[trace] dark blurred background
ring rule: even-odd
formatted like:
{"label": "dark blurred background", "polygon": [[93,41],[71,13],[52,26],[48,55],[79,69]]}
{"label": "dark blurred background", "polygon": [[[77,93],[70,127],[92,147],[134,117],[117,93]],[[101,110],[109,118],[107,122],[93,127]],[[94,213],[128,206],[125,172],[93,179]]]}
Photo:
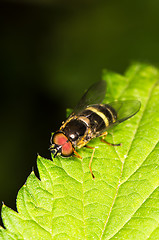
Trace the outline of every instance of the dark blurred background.
{"label": "dark blurred background", "polygon": [[36,171],[36,161],[37,153],[47,158],[51,158],[48,149],[49,145],[50,133],[58,129],[61,123],[65,118],[65,109],[68,107],[73,107],[80,97],[84,90],[88,88],[92,83],[101,79],[102,69],[105,68],[123,74],[129,63],[133,60],[149,62],[158,66],[159,60],[159,1],[155,0],[137,0],[131,1],[123,0],[105,0],[101,1],[89,0],[70,1],[62,0],[39,0],[7,1],[0,1],[0,99],[0,201],[15,209],[16,196],[19,189],[25,182],[33,167]]}

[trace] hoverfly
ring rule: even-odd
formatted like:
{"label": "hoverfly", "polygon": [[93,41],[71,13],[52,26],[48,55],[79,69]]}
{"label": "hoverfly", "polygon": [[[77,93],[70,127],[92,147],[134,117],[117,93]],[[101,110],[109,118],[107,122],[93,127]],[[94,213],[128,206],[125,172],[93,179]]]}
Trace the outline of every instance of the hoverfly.
{"label": "hoverfly", "polygon": [[108,104],[101,104],[104,99],[106,91],[106,81],[99,81],[90,87],[83,96],[77,105],[74,110],[67,119],[62,125],[59,130],[55,132],[51,138],[51,145],[49,149],[54,156],[54,158],[58,155],[65,157],[69,157],[73,155],[79,158],[83,158],[75,150],[84,146],[93,149],[93,153],[89,163],[89,167],[92,177],[95,178],[92,171],[91,166],[92,161],[95,148],[85,145],[92,139],[98,137],[102,137],[101,141],[114,146],[119,146],[122,144],[111,144],[104,140],[104,138],[107,134],[107,130],[111,127],[115,126],[133,116],[139,111],[141,105],[140,101],[136,100],[115,101]]}

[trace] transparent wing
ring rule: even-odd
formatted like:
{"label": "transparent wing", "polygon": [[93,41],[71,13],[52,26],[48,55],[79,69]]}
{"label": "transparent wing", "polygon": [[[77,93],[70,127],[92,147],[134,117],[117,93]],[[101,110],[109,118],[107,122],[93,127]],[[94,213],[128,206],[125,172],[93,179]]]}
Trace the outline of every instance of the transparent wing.
{"label": "transparent wing", "polygon": [[118,124],[130,118],[136,114],[140,109],[141,105],[141,102],[137,100],[127,100],[123,101],[117,101],[107,104],[109,105],[116,111],[117,115],[117,119],[115,123],[116,124]]}
{"label": "transparent wing", "polygon": [[117,117],[114,123],[110,123],[109,126],[104,129],[103,128],[99,134],[101,134],[105,131],[112,127],[117,125],[132,117],[139,111],[141,106],[141,102],[137,100],[126,100],[124,101],[117,101],[107,104],[105,104],[106,108],[108,105],[108,107],[110,106],[115,110]]}
{"label": "transparent wing", "polygon": [[104,99],[106,92],[106,82],[103,80],[100,81],[92,85],[85,93],[82,97],[79,102],[74,109],[72,114],[70,115],[77,114],[87,107],[88,106],[93,104],[97,104],[101,103]]}

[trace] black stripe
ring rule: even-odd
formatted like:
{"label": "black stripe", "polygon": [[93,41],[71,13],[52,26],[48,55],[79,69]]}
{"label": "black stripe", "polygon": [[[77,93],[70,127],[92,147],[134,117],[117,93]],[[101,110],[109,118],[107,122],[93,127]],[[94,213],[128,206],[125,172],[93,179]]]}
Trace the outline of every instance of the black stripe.
{"label": "black stripe", "polygon": [[108,104],[105,104],[101,105],[96,105],[95,108],[104,114],[107,118],[109,122],[110,123],[108,124],[113,123],[113,117],[116,121],[117,115],[117,114],[115,110],[109,105]]}
{"label": "black stripe", "polygon": [[90,126],[92,130],[92,131],[96,129],[96,132],[100,131],[105,128],[106,128],[106,126],[104,120],[97,114],[99,113],[96,113],[91,110],[85,110],[79,115],[87,117],[90,121]]}

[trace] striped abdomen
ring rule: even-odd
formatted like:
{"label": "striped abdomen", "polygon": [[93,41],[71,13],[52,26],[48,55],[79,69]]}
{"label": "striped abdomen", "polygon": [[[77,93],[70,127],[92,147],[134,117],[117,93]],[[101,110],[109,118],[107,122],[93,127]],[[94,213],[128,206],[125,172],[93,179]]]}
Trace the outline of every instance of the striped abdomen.
{"label": "striped abdomen", "polygon": [[89,125],[90,126],[92,130],[96,131],[96,133],[100,132],[109,127],[109,125],[115,122],[117,118],[117,114],[116,112],[110,105],[106,104],[96,104],[88,107],[80,113],[81,118],[82,117],[84,117],[88,119]]}

